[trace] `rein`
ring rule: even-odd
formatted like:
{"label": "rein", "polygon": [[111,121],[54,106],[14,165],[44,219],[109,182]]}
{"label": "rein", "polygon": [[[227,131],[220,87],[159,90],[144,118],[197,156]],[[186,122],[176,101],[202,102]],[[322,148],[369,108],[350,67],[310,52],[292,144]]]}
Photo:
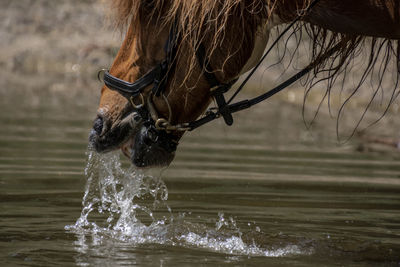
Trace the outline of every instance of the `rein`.
{"label": "rein", "polygon": [[[177,142],[171,132],[176,132],[191,131],[201,126],[218,118],[222,117],[227,125],[233,125],[233,120],[232,113],[247,109],[265,100],[286,88],[313,70],[317,63],[331,56],[339,47],[339,45],[333,47],[303,69],[279,85],[263,94],[251,99],[232,103],[234,99],[244,87],[249,80],[277,43],[289,29],[313,8],[320,0],[314,0],[311,4],[288,25],[272,44],[256,65],[240,85],[236,91],[227,102],[224,95],[238,79],[225,83],[220,83],[214,73],[206,54],[204,45],[200,43],[196,52],[196,56],[199,64],[203,70],[203,74],[210,86],[211,96],[215,98],[218,107],[208,109],[203,117],[194,121],[175,125],[171,125],[170,119],[159,118],[151,100],[151,96],[162,97],[168,106],[169,112],[169,117],[171,117],[171,110],[168,101],[164,94],[169,76],[175,69],[178,42],[180,38],[177,28],[177,23],[174,22],[164,48],[166,55],[165,59],[136,81],[132,83],[127,82],[112,75],[106,70],[99,72],[99,79],[102,74],[101,79],[108,88],[116,91],[129,100],[140,117],[135,120],[142,120],[148,129],[148,133],[150,141],[155,142],[161,142],[164,149],[171,152],[176,150]],[[153,84],[153,87],[147,101],[145,100],[143,95],[144,89]]]}

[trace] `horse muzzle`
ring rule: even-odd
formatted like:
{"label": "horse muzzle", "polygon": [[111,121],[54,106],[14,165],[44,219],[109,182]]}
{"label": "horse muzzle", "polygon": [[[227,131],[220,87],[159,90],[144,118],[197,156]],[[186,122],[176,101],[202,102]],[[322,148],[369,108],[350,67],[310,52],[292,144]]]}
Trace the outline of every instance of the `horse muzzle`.
{"label": "horse muzzle", "polygon": [[92,129],[89,136],[89,143],[92,149],[100,153],[103,153],[118,149],[121,149],[124,154],[130,159],[133,165],[140,168],[149,167],[164,167],[169,165],[173,160],[178,143],[177,138],[163,130],[157,129],[152,121],[147,120],[143,120],[141,116],[136,112],[132,112],[119,121],[112,123],[108,121],[106,116],[99,114],[94,121]]}
{"label": "horse muzzle", "polygon": [[135,134],[138,128],[139,123],[136,119],[136,112],[132,112],[124,118],[115,123],[111,123],[106,116],[99,114],[94,121],[92,130],[90,131],[89,138],[89,143],[92,148],[98,152],[108,152],[120,148],[122,144],[126,142],[129,138]]}

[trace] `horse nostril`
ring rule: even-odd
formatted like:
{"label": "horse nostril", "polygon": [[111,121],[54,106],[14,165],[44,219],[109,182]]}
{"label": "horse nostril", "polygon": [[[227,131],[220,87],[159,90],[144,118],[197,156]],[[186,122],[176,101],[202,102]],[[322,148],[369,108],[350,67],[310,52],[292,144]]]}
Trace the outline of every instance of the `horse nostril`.
{"label": "horse nostril", "polygon": [[94,131],[99,135],[102,133],[103,127],[103,118],[99,116],[98,115],[94,122],[93,127]]}

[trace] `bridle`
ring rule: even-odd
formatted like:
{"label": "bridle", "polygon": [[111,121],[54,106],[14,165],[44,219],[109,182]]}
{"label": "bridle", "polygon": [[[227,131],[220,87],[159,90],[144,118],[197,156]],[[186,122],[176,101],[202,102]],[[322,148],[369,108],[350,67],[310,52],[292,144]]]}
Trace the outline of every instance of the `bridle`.
{"label": "bridle", "polygon": [[[134,118],[137,121],[142,121],[146,128],[147,141],[157,143],[168,152],[172,152],[176,150],[178,142],[172,132],[179,132],[190,131],[204,124],[201,120],[176,125],[172,125],[170,120],[172,113],[169,103],[165,95],[164,95],[170,74],[175,71],[176,57],[180,37],[177,30],[175,21],[164,47],[166,58],[133,83],[129,83],[110,74],[108,70],[103,70],[99,73],[99,77],[107,87],[119,93],[123,96],[128,99],[137,114]],[[228,125],[232,125],[233,121],[231,113],[223,109],[226,103],[223,93],[227,92],[237,80],[227,83],[223,83],[219,82],[213,71],[208,59],[206,57],[206,53],[204,45],[201,42],[196,52],[197,59],[204,71],[203,73],[210,86],[211,95],[215,98],[219,108],[218,113],[215,118],[222,116]],[[169,112],[169,119],[159,117],[152,101],[153,96],[158,97],[162,97],[168,108]],[[144,89],[153,84],[153,86],[146,100],[144,96]]]}
{"label": "bridle", "polygon": [[[99,72],[105,85],[109,88],[116,91],[126,98],[132,105],[136,113],[133,119],[137,122],[142,122],[146,129],[146,142],[157,143],[165,150],[170,153],[175,151],[177,146],[178,142],[175,136],[171,134],[172,130],[167,127],[170,123],[172,112],[168,100],[164,94],[170,74],[175,70],[176,61],[175,61],[178,47],[179,35],[174,22],[174,25],[171,29],[167,40],[164,47],[166,58],[133,83],[127,82],[112,75],[106,70]],[[169,119],[160,118],[156,110],[152,101],[153,96],[158,97],[162,97],[168,107],[169,115]],[[149,85],[153,85],[150,93],[145,99],[144,91]]]}
{"label": "bridle", "polygon": [[[142,121],[146,129],[146,137],[149,142],[156,143],[165,150],[170,153],[175,151],[177,147],[178,141],[173,133],[178,132],[191,131],[201,126],[218,118],[222,117],[227,125],[233,125],[233,120],[232,113],[247,109],[265,100],[284,89],[310,72],[315,67],[316,63],[326,59],[334,53],[339,47],[338,45],[327,51],[316,60],[281,84],[261,95],[251,99],[232,103],[233,100],[258,68],[272,49],[288,30],[314,7],[321,0],[314,0],[302,14],[301,14],[287,26],[273,43],[257,64],[247,76],[230,99],[227,102],[224,95],[238,79],[235,79],[227,83],[220,82],[215,75],[212,67],[206,53],[203,43],[199,43],[195,53],[199,64],[202,68],[204,77],[209,84],[211,95],[216,101],[217,107],[209,109],[202,118],[189,122],[173,125],[171,123],[171,110],[167,99],[164,95],[170,75],[175,71],[176,63],[176,58],[180,37],[176,22],[174,22],[164,47],[166,58],[137,80],[132,83],[127,82],[112,75],[106,70],[99,72],[105,85],[109,88],[116,91],[129,100],[136,112],[135,121]],[[158,97],[163,98],[169,109],[169,119],[160,118],[152,102],[152,97]],[[144,89],[153,84],[152,89],[146,100],[144,96]]]}

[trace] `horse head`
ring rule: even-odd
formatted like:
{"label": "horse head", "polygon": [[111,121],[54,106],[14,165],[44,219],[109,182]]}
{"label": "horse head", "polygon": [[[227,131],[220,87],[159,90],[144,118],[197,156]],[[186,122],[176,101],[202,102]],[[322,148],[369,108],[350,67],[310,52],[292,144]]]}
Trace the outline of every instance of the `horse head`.
{"label": "horse head", "polygon": [[[309,24],[305,26],[311,41],[311,64],[305,70],[313,70],[313,76],[327,73],[327,77],[321,77],[319,81],[329,80],[325,95],[330,95],[330,90],[340,74],[347,71],[351,61],[365,45],[366,37],[370,35],[370,54],[358,84],[339,110],[338,118],[349,99],[363,84],[367,75],[374,75],[373,66],[380,65],[379,84],[370,101],[376,96],[386,72],[390,57],[394,59],[397,68],[395,85],[388,106],[393,102],[397,95],[398,81],[400,76],[399,65],[399,6],[396,0],[382,1],[295,0],[291,1],[256,0],[228,0],[224,1],[204,0],[194,1],[180,0],[160,1],[138,0],[111,0],[118,11],[117,20],[130,25],[122,45],[109,71],[104,72],[104,81],[106,85],[102,88],[99,108],[90,137],[90,142],[97,151],[102,152],[119,149],[137,166],[167,166],[173,159],[178,143],[185,131],[195,128],[214,115],[223,117],[228,125],[232,123],[231,110],[224,108],[225,101],[221,93],[229,89],[233,82],[243,73],[257,65],[267,42],[270,29],[279,23],[295,23],[298,19]],[[202,119],[198,119],[205,111],[214,97],[218,105],[218,113],[208,112]],[[385,51],[383,64],[379,64],[381,50]],[[343,74],[342,85],[346,79]]]}
{"label": "horse head", "polygon": [[[90,142],[97,151],[102,152],[119,149],[138,167],[157,166],[167,166],[173,160],[178,143],[187,128],[183,126],[196,119],[203,114],[213,98],[213,90],[220,85],[230,85],[243,72],[250,68],[254,59],[260,56],[266,44],[266,27],[258,27],[254,24],[266,25],[266,21],[261,21],[253,16],[243,16],[243,10],[249,10],[253,7],[239,5],[232,7],[221,16],[217,11],[226,8],[223,3],[209,2],[215,5],[222,5],[206,12],[204,7],[197,10],[192,6],[186,8],[190,1],[182,1],[179,8],[165,4],[149,7],[144,4],[146,1],[137,1],[143,3],[138,5],[132,16],[126,36],[110,70],[106,74],[105,80],[110,83],[102,87],[100,103],[94,125],[90,135]],[[220,22],[223,27],[216,27]],[[256,49],[262,42],[261,48]],[[131,5],[130,10],[135,9]]]}

